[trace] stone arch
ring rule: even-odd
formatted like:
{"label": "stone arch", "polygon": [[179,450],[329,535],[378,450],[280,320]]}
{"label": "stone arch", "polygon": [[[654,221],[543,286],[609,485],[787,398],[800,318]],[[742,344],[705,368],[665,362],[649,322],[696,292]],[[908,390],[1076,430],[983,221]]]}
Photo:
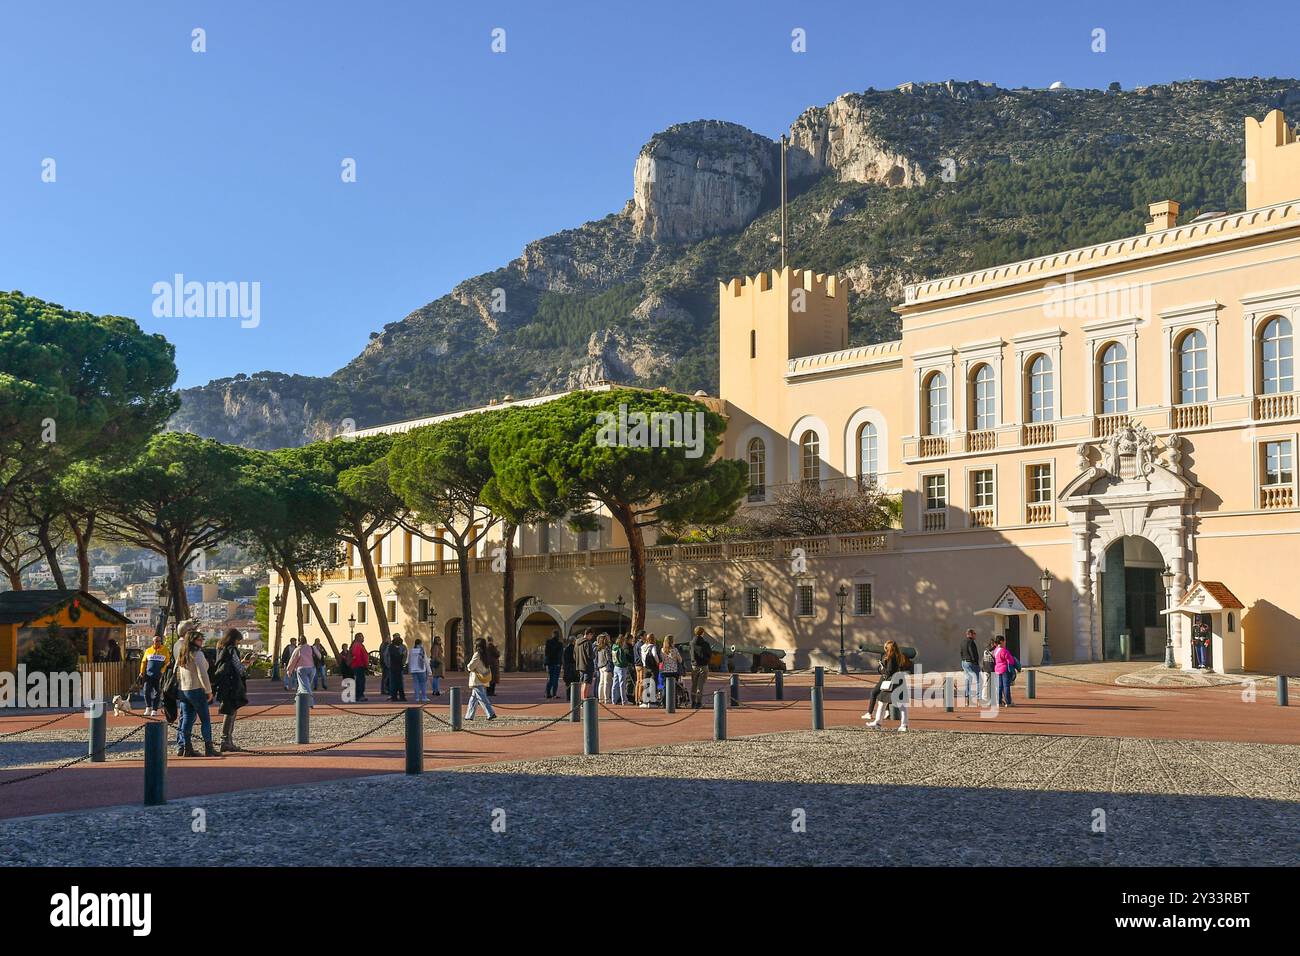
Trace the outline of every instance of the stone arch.
{"label": "stone arch", "polygon": [[787,480],[792,483],[800,480],[802,476],[800,464],[801,446],[801,438],[807,431],[812,430],[817,434],[819,443],[818,453],[820,478],[826,478],[831,465],[828,455],[830,450],[829,429],[819,417],[812,415],[805,415],[795,422],[789,433],[787,464]]}
{"label": "stone arch", "polygon": [[872,424],[876,429],[877,447],[878,474],[884,476],[890,474],[888,422],[885,415],[878,409],[869,406],[860,408],[851,415],[846,424],[844,434],[844,476],[858,478],[858,431],[865,424]]}

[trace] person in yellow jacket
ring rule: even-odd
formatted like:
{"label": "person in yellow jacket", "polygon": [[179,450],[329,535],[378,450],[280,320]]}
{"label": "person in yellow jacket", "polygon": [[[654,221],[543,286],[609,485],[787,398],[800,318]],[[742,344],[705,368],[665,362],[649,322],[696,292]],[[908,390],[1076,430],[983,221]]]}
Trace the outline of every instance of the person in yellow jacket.
{"label": "person in yellow jacket", "polygon": [[160,683],[162,675],[171,660],[170,650],[165,644],[161,635],[155,635],[153,642],[145,651],[141,661],[140,676],[143,681],[146,710],[145,717],[152,717],[158,715],[160,704]]}

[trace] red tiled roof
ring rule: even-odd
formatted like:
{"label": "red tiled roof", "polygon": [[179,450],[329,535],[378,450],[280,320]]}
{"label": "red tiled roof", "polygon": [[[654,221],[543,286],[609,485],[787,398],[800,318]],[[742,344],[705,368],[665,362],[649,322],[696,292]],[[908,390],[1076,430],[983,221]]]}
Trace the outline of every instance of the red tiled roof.
{"label": "red tiled roof", "polygon": [[1240,601],[1222,582],[1210,581],[1201,581],[1192,587],[1194,591],[1197,586],[1202,588],[1224,608],[1244,609],[1244,605]]}
{"label": "red tiled roof", "polygon": [[1042,598],[1034,588],[1027,586],[1008,585],[1008,590],[1012,591],[1026,609],[1032,611],[1039,611],[1046,610],[1046,606]]}

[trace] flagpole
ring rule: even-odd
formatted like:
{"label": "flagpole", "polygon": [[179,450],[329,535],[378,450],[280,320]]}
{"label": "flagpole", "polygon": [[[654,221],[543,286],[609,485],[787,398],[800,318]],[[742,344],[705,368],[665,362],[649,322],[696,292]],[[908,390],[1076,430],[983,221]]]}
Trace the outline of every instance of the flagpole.
{"label": "flagpole", "polygon": [[783,271],[786,267],[786,230],[787,216],[786,209],[787,197],[786,174],[786,160],[787,138],[783,133],[781,139],[780,170],[780,239],[781,267]]}

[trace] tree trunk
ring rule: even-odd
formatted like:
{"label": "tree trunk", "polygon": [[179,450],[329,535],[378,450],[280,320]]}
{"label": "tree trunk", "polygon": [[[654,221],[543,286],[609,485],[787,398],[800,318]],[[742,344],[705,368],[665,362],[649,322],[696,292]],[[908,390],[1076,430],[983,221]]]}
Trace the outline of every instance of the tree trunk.
{"label": "tree trunk", "polygon": [[372,554],[367,546],[368,542],[366,537],[362,534],[360,526],[354,526],[353,530],[355,539],[353,543],[357,546],[360,557],[372,604],[376,611],[376,616],[379,626],[382,642],[387,642],[390,638],[390,633],[387,618],[386,610],[380,590]]}
{"label": "tree trunk", "polygon": [[311,590],[304,587],[296,571],[290,569],[290,575],[299,592],[305,595],[314,615],[319,622],[328,644],[336,660],[342,660],[342,656],[333,638],[326,619],[321,613]]}
{"label": "tree trunk", "polygon": [[0,567],[2,567],[8,579],[11,591],[19,591],[23,590],[21,576],[21,572],[18,567],[5,560],[0,559]]}
{"label": "tree trunk", "polygon": [[81,590],[89,590],[91,582],[91,574],[89,558],[89,548],[92,537],[95,520],[94,515],[89,515],[86,520],[84,531],[78,528],[74,520],[69,519],[69,524],[74,534]]}
{"label": "tree trunk", "polygon": [[185,620],[189,617],[188,601],[185,593],[184,582],[184,569],[180,562],[180,556],[169,546],[164,554],[167,565],[167,574],[171,596],[171,607],[174,619],[179,622]]}
{"label": "tree trunk", "polygon": [[611,514],[623,527],[628,541],[629,551],[629,560],[633,590],[632,601],[633,612],[631,626],[631,632],[634,636],[645,627],[646,611],[646,558],[643,532],[630,509],[624,506],[616,507],[610,506]]}
{"label": "tree trunk", "polygon": [[474,644],[474,637],[471,600],[470,561],[470,549],[463,541],[458,541],[455,549],[458,557],[458,572],[462,613],[461,618],[461,646],[468,649],[464,660],[469,660]]}
{"label": "tree trunk", "polygon": [[[47,564],[55,581],[56,587],[60,590],[66,590],[66,582],[58,561],[57,551],[49,537],[48,523],[37,530],[37,537]],[[81,586],[83,590],[87,588],[84,581]]]}
{"label": "tree trunk", "polygon": [[503,595],[504,645],[505,669],[509,671],[516,671],[520,670],[519,650],[516,629],[514,551],[514,539],[518,526],[514,523],[508,522],[503,525],[504,564],[502,585]]}
{"label": "tree trunk", "polygon": [[289,581],[286,571],[282,568],[275,568],[279,578],[281,603],[276,612],[274,643],[272,655],[272,674],[278,674],[281,651],[284,615],[287,604],[287,598]]}

